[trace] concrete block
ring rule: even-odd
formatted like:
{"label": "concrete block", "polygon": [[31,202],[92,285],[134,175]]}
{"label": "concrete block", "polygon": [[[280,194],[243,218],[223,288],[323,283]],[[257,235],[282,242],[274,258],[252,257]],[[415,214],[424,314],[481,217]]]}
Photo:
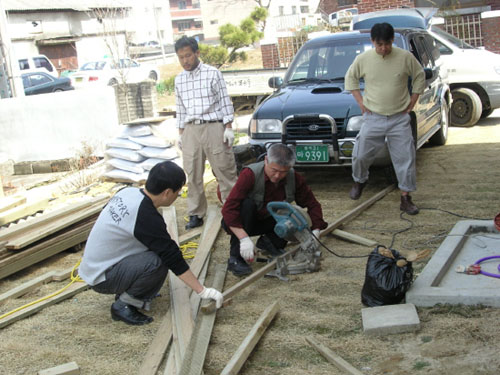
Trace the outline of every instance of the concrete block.
{"label": "concrete block", "polygon": [[362,309],[362,314],[363,330],[366,335],[385,335],[398,333],[413,332],[420,330],[420,321],[414,304],[399,304],[397,305],[391,305],[366,308]]}
{"label": "concrete block", "polygon": [[14,162],[11,160],[0,160],[0,176],[10,176],[14,174]]}
{"label": "concrete block", "polygon": [[17,175],[22,175],[33,174],[33,170],[32,163],[30,162],[22,162],[18,163],[15,163],[14,166],[14,174]]}

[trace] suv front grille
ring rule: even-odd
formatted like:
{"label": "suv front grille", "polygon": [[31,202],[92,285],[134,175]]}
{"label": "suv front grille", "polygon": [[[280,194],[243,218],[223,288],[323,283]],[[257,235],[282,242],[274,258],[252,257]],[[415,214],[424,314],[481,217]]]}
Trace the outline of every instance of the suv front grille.
{"label": "suv front grille", "polygon": [[[332,134],[330,122],[326,119],[314,117],[309,118],[305,117],[301,117],[303,118],[290,120],[286,125],[286,138],[289,140],[316,140],[331,139]],[[336,118],[337,132],[339,135],[342,131],[344,126],[344,119]]]}

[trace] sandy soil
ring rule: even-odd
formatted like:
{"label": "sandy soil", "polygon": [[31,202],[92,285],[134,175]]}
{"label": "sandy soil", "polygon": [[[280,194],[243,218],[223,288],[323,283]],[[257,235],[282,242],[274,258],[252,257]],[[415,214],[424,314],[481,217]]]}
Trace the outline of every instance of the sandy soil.
{"label": "sandy soil", "polygon": [[[265,308],[279,299],[280,311],[240,372],[245,375],[270,374],[342,374],[304,341],[305,336],[312,336],[364,373],[373,375],[386,374],[498,374],[500,367],[500,309],[481,306],[436,306],[432,308],[418,308],[421,325],[420,332],[368,338],[362,331],[360,291],[363,284],[366,259],[337,258],[324,250],[321,269],[318,273],[292,276],[289,283],[267,278],[262,279],[235,296],[232,304],[218,312],[204,369],[206,375],[218,375]],[[151,314],[156,320],[146,327],[132,327],[111,320],[109,310],[113,297],[87,291],[0,330],[0,374],[32,374],[42,369],[73,361],[81,367],[81,374],[135,374],[170,304],[166,285],[162,296],[155,300]],[[467,217],[492,219],[500,210],[500,110],[470,129],[452,128],[448,144],[443,147],[425,147],[418,151],[418,190],[412,197],[421,208],[439,208]],[[404,254],[409,251],[429,248],[435,251],[449,231],[460,218],[440,211],[424,209],[416,217],[400,216],[398,191],[394,191],[343,228],[347,231],[390,245],[395,233],[412,225],[411,229],[395,236],[393,246]],[[384,173],[374,170],[360,202],[353,202],[348,197],[351,180],[348,169],[338,169],[333,171],[307,172],[305,176],[322,205],[326,220],[331,222],[386,186]],[[63,253],[0,281],[0,294],[51,270],[61,270],[76,264],[81,253]],[[327,236],[323,242],[339,255],[367,255],[372,249]],[[1,314],[62,287],[66,283],[49,283],[23,297],[0,305]],[[210,263],[209,276],[217,264],[227,262],[229,242],[227,235],[221,232],[218,237]],[[184,232],[185,199],[179,198],[176,204],[180,235]],[[215,183],[206,186],[211,203],[216,204]],[[228,272],[225,283],[226,290],[240,280]],[[415,264],[416,276],[422,269],[425,262]]]}

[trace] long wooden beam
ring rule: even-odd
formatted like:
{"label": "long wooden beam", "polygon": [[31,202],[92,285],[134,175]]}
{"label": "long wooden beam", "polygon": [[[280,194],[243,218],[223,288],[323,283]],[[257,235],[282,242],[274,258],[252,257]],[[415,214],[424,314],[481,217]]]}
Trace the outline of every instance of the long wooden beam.
{"label": "long wooden beam", "polygon": [[65,279],[70,277],[73,267],[62,271],[51,271],[44,274],[32,280],[22,284],[0,295],[0,304],[8,299],[15,298],[19,297],[33,290],[39,286],[48,283],[52,281],[61,281]]}
{"label": "long wooden beam", "polygon": [[240,345],[228,363],[221,372],[221,375],[237,375],[254,348],[279,310],[278,300],[268,307],[266,309],[261,315],[247,336]]}
{"label": "long wooden beam", "polygon": [[325,346],[321,344],[312,337],[306,337],[306,341],[312,346],[326,359],[333,364],[342,371],[352,375],[363,375],[363,373],[358,370],[351,365],[342,358]]}
{"label": "long wooden beam", "polygon": [[396,185],[390,185],[352,210],[342,216],[329,225],[327,228],[321,231],[322,236],[327,234],[338,228],[342,225],[352,220],[369,207],[395,189]]}
{"label": "long wooden beam", "polygon": [[[212,331],[215,322],[216,312],[208,315],[201,314],[197,322],[183,360],[178,375],[201,375],[205,359],[209,344]],[[216,267],[216,271],[212,287],[222,291],[226,274],[227,264],[221,264]]]}
{"label": "long wooden beam", "polygon": [[59,294],[39,303],[26,308],[10,315],[0,320],[0,328],[4,328],[4,327],[13,323],[21,319],[25,318],[34,314],[40,311],[46,307],[53,305],[73,296],[89,288],[89,287],[86,283],[76,282],[71,285],[65,290]]}
{"label": "long wooden beam", "polygon": [[[224,300],[227,300],[251,284],[263,277],[275,268],[279,258],[287,258],[295,254],[300,248],[300,246],[297,246],[279,257],[274,259],[270,262],[258,270],[254,272],[249,276],[231,287],[223,292]],[[212,313],[215,309],[215,304],[213,301],[201,307],[201,311],[206,314]]]}

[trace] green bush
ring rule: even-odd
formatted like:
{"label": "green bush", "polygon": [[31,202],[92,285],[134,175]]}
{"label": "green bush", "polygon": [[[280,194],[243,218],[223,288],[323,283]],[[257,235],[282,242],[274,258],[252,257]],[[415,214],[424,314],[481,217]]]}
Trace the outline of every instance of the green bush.
{"label": "green bush", "polygon": [[158,94],[161,95],[170,95],[174,93],[175,87],[175,76],[172,76],[165,80],[163,80],[156,85],[156,89]]}

